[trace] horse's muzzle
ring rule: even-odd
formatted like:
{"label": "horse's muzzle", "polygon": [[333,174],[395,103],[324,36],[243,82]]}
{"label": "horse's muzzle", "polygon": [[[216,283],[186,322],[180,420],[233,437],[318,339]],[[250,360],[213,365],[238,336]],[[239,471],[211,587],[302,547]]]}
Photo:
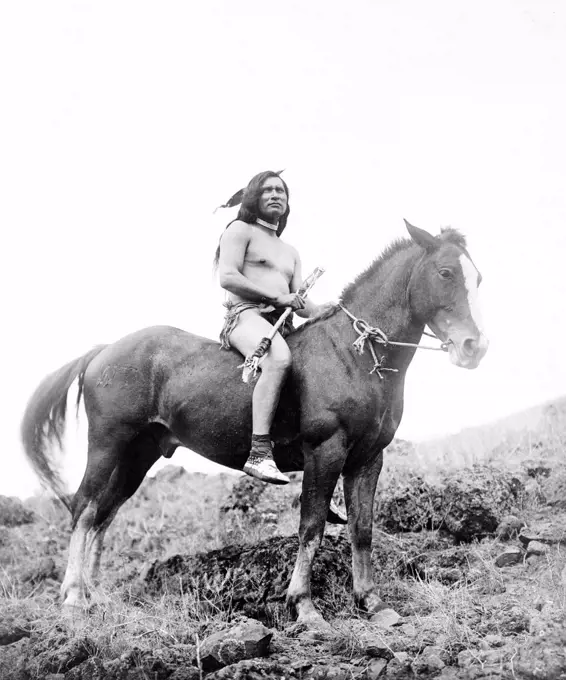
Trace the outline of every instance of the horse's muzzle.
{"label": "horse's muzzle", "polygon": [[478,336],[474,337],[469,336],[456,339],[452,339],[448,347],[449,355],[452,363],[459,367],[469,369],[476,369],[485,355],[489,346],[489,342],[487,338],[483,333]]}

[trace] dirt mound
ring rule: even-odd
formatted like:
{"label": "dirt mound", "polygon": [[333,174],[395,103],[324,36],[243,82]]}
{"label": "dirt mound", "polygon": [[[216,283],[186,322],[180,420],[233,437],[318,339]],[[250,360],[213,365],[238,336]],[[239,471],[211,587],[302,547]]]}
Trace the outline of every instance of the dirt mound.
{"label": "dirt mound", "polygon": [[437,483],[429,482],[419,475],[411,475],[403,482],[391,484],[376,496],[376,521],[390,532],[418,531],[424,529],[438,529],[453,536],[458,542],[469,542],[476,538],[480,539],[494,532],[504,516],[516,510],[524,490],[524,484],[518,476],[487,466],[474,466],[463,473],[443,475]]}
{"label": "dirt mound", "polygon": [[[150,593],[161,592],[198,591],[200,599],[213,602],[230,598],[233,611],[239,611],[251,618],[271,622],[279,606],[284,604],[286,592],[291,576],[298,548],[298,539],[294,537],[274,537],[252,546],[232,546],[196,555],[176,555],[164,561],[153,563],[144,576],[147,589]],[[342,593],[350,578],[350,566],[351,552],[349,543],[343,536],[329,537],[325,539],[317,556],[313,570],[312,593],[322,610],[327,610],[333,598],[331,594],[338,590]]]}
{"label": "dirt mound", "polygon": [[[272,625],[283,612],[286,594],[298,549],[298,539],[294,537],[274,537],[249,546],[237,545],[195,555],[176,555],[166,560],[154,562],[145,572],[143,579],[146,592],[152,594],[167,592],[197,592],[200,601],[217,602],[230,600],[232,610]],[[465,579],[471,561],[469,556],[450,540],[429,532],[401,537],[390,537],[381,532],[374,538],[373,560],[378,578],[384,582],[386,589],[389,582],[400,577],[416,577],[424,581],[433,580],[449,584]],[[313,564],[312,593],[316,606],[327,616],[331,617],[352,605],[351,585],[351,548],[348,538],[343,533],[337,536],[326,536]],[[403,602],[395,605],[403,608]]]}

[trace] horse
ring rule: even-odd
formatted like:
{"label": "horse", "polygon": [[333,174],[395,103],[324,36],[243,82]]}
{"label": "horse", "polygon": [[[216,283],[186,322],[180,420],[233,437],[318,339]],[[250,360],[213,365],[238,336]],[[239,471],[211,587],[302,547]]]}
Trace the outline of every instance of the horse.
{"label": "horse", "polygon": [[[287,338],[293,363],[282,391],[272,433],[276,463],[282,471],[303,471],[298,553],[287,594],[287,603],[299,622],[312,629],[329,627],[312,602],[310,584],[313,560],[321,542],[329,506],[338,478],[342,475],[352,554],[353,592],[356,603],[372,615],[388,607],[378,595],[371,564],[372,518],[376,486],[383,462],[383,451],[392,440],[402,418],[405,374],[427,325],[440,340],[455,366],[476,369],[489,347],[483,330],[477,294],[481,277],[468,252],[464,236],[454,228],[442,229],[437,237],[405,221],[409,236],[392,242],[372,264],[344,289],[339,303],[328,305],[318,316],[305,322]],[[218,342],[165,325],[136,331],[111,344],[98,346],[46,377],[31,397],[24,414],[21,429],[24,451],[39,477],[60,497],[73,515],[67,570],[61,587],[63,606],[75,611],[88,609],[88,595],[99,574],[104,534],[122,504],[135,493],[149,469],[162,456],[169,457],[181,445],[231,469],[242,470],[251,444],[251,385],[243,382],[238,368],[243,358],[235,351],[220,351]],[[84,478],[72,500],[65,492],[57,466],[65,426],[68,390],[78,378],[77,406],[82,398],[88,421],[88,456]]]}

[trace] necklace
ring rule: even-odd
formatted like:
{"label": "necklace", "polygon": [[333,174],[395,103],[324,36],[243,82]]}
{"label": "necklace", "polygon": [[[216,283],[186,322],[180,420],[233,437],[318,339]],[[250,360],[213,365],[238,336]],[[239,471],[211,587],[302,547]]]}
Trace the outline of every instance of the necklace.
{"label": "necklace", "polygon": [[256,218],[256,223],[261,226],[265,227],[271,230],[276,231],[278,228],[278,223],[274,224],[271,223],[266,221],[259,218]]}

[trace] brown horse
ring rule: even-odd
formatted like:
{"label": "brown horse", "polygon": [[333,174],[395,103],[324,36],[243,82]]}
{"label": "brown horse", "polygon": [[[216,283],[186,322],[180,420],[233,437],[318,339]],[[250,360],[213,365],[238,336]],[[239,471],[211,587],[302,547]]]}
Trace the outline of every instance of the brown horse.
{"label": "brown horse", "polygon": [[[323,533],[329,505],[338,477],[342,474],[353,557],[353,590],[358,604],[372,613],[384,608],[374,584],[370,555],[374,493],[382,465],[382,450],[391,442],[402,417],[405,373],[427,324],[444,343],[454,364],[475,369],[487,350],[477,306],[477,288],[481,278],[467,251],[463,236],[449,228],[436,237],[406,223],[411,238],[395,242],[343,292],[340,305],[334,305],[317,318],[307,322],[288,338],[294,364],[280,401],[273,433],[277,465],[283,471],[304,470],[299,536],[300,547],[288,592],[288,604],[294,608],[300,621],[319,628],[326,625],[310,599],[311,566]],[[24,450],[40,477],[62,498],[72,512],[73,524],[68,566],[62,587],[64,606],[84,606],[88,585],[93,584],[98,574],[104,533],[122,504],[135,492],[151,466],[162,456],[170,457],[179,444],[232,469],[243,469],[251,439],[251,386],[243,383],[238,366],[243,359],[235,352],[219,351],[219,343],[170,327],[153,327],[136,332],[110,345],[97,347],[47,377],[32,396],[22,422]],[[65,495],[50,448],[64,433],[68,388],[77,377],[88,419],[88,462],[81,485],[71,502]]]}

